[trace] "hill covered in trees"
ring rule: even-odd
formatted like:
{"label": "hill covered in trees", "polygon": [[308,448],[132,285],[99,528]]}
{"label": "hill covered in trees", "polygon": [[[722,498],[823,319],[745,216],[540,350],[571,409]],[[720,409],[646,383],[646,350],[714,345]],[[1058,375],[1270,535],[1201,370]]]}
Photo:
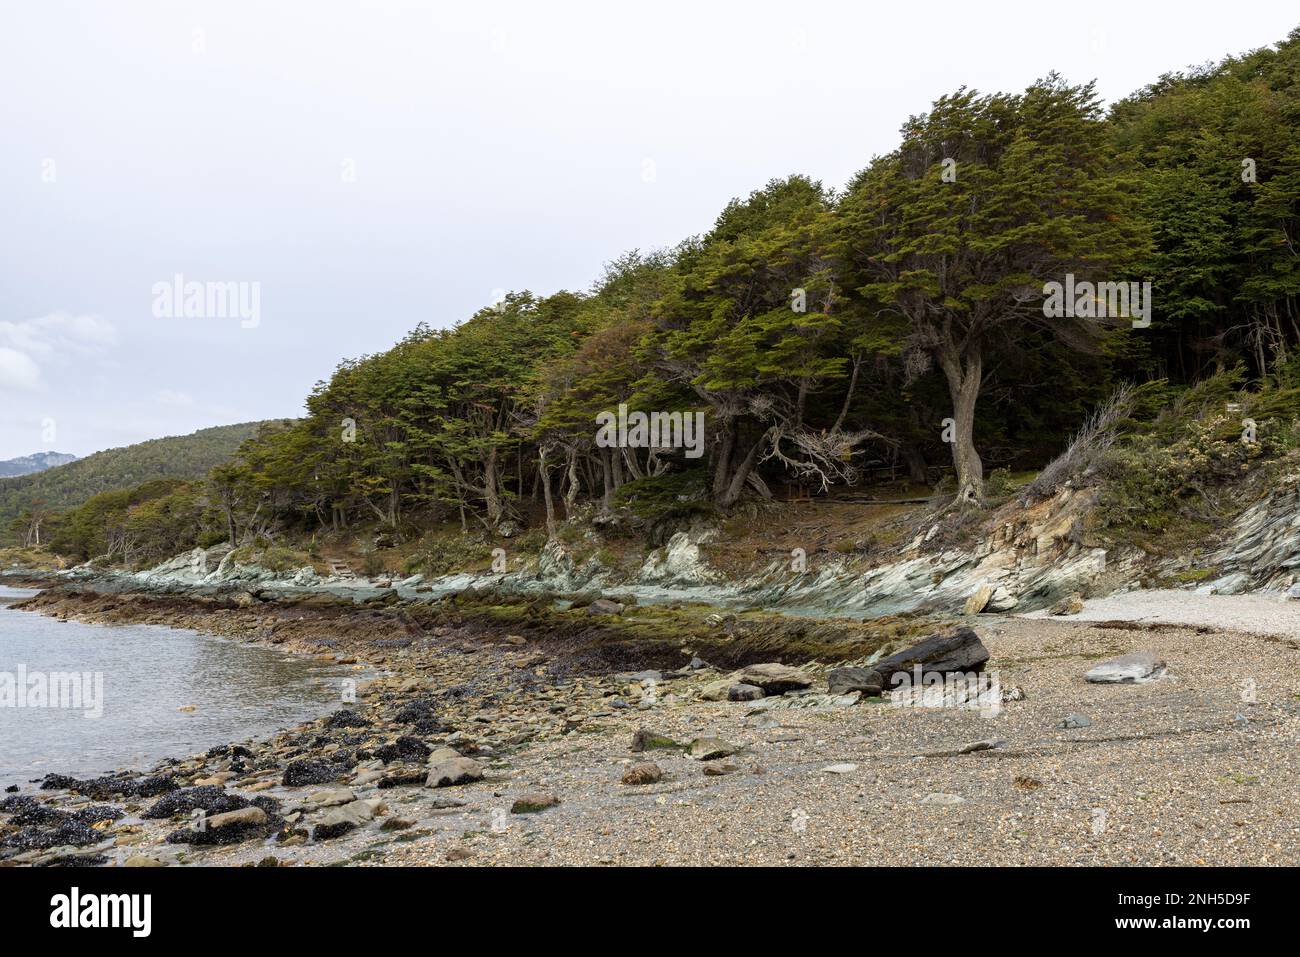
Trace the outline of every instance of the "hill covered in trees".
{"label": "hill covered in trees", "polygon": [[75,461],[77,457],[71,454],[54,452],[40,452],[4,461],[0,461],[0,478],[14,477],[31,474]]}
{"label": "hill covered in trees", "polygon": [[[1118,430],[1130,438],[1110,464],[1131,478],[1148,474],[1135,456],[1160,434],[1166,448],[1186,443],[1169,422],[1214,421],[1216,430],[1240,430],[1232,418],[1181,414],[1208,396],[1228,410],[1259,408],[1260,432],[1275,453],[1291,446],[1300,384],[1300,36],[1298,29],[1284,42],[1197,70],[1166,75],[1105,111],[1093,89],[1052,75],[1015,94],[955,90],[903,124],[897,149],[872,160],[841,190],[795,174],[725,204],[711,230],[669,249],[621,255],[586,291],[516,292],[449,329],[418,327],[386,353],[345,361],[309,395],[303,419],[259,432],[200,482],[150,483],[54,520],[55,546],[80,557],[106,553],[141,562],[202,541],[304,536],[366,527],[400,540],[446,520],[491,537],[535,522],[553,536],[563,520],[635,506],[664,514],[725,513],[747,496],[766,498],[790,485],[820,493],[893,471],[946,491],[955,510],[983,509],[989,470],[1037,471],[1057,460],[1034,489],[1040,495],[1098,462],[1079,455],[1057,459],[1081,428]],[[670,424],[702,413],[705,433],[698,451],[632,430],[613,444],[601,441],[597,423],[622,406],[621,422],[647,412]],[[1169,502],[1195,496],[1214,475],[1179,466],[1147,475]]]}
{"label": "hill covered in trees", "polygon": [[213,467],[230,459],[244,442],[255,435],[262,423],[243,423],[200,430],[189,435],[156,439],[130,446],[102,451],[78,460],[19,477],[0,479],[0,535],[7,531],[8,541],[13,542],[35,537],[35,530],[53,513],[82,503],[96,494],[132,488],[140,484],[161,479],[192,479],[204,477]]}

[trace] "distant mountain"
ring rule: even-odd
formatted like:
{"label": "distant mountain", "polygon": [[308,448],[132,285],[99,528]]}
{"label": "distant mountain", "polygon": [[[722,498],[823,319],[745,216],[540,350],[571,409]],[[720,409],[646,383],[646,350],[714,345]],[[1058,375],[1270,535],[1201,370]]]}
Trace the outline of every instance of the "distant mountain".
{"label": "distant mountain", "polygon": [[8,460],[0,461],[0,478],[22,476],[43,471],[50,468],[70,463],[77,460],[77,456],[71,454],[54,452],[40,452]]}
{"label": "distant mountain", "polygon": [[76,505],[101,492],[128,488],[150,480],[166,478],[194,479],[202,477],[215,466],[229,460],[244,441],[256,434],[260,427],[272,423],[252,422],[199,430],[189,435],[156,439],[130,446],[102,451],[80,459],[21,476],[0,478],[0,543],[11,539],[8,529],[11,522],[37,502],[49,509],[60,510]]}

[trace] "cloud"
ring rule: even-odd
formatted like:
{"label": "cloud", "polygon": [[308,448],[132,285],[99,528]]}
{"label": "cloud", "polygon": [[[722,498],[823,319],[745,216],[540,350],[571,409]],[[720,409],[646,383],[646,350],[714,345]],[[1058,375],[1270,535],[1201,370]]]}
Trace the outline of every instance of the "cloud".
{"label": "cloud", "polygon": [[41,317],[19,321],[0,320],[0,388],[7,391],[34,390],[42,386],[42,365],[49,361],[59,362],[70,359],[93,357],[100,355],[117,344],[117,330],[110,321],[93,314],[72,315],[61,311]]}
{"label": "cloud", "polygon": [[0,391],[33,391],[40,387],[40,370],[38,365],[24,353],[0,345]]}

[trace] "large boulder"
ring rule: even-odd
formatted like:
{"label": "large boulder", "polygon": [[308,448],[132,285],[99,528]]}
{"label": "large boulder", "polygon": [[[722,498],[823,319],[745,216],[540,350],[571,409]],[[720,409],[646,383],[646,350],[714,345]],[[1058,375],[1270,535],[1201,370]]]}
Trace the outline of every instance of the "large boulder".
{"label": "large boulder", "polygon": [[762,689],[766,694],[777,695],[793,690],[801,690],[811,687],[813,679],[797,668],[778,663],[764,663],[747,666],[735,675],[736,683],[754,686]]}
{"label": "large boulder", "polygon": [[881,677],[883,685],[887,685],[895,673],[912,671],[919,665],[922,677],[928,673],[981,672],[991,656],[974,631],[967,627],[958,627],[949,633],[929,636],[912,646],[875,663],[872,667]]}
{"label": "large boulder", "polygon": [[1085,680],[1091,683],[1139,683],[1155,680],[1164,674],[1166,667],[1165,661],[1150,651],[1141,651],[1105,661],[1088,671],[1085,676]]}

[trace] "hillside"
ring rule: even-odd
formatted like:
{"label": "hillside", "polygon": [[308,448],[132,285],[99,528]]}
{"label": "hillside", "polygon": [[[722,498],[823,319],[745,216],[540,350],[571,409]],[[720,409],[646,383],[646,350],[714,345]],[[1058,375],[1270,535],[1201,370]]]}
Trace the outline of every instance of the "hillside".
{"label": "hillside", "polygon": [[164,437],[125,447],[101,451],[84,458],[31,474],[0,479],[0,541],[11,542],[15,536],[8,530],[10,523],[35,502],[52,511],[76,505],[101,492],[127,488],[152,480],[167,478],[200,478],[215,466],[229,460],[243,442],[254,435],[262,423],[252,422],[204,429],[185,436]]}
{"label": "hillside", "polygon": [[18,457],[10,460],[0,461],[0,478],[16,477],[32,474],[76,461],[77,457],[73,454],[54,452],[39,452],[30,455]]}

